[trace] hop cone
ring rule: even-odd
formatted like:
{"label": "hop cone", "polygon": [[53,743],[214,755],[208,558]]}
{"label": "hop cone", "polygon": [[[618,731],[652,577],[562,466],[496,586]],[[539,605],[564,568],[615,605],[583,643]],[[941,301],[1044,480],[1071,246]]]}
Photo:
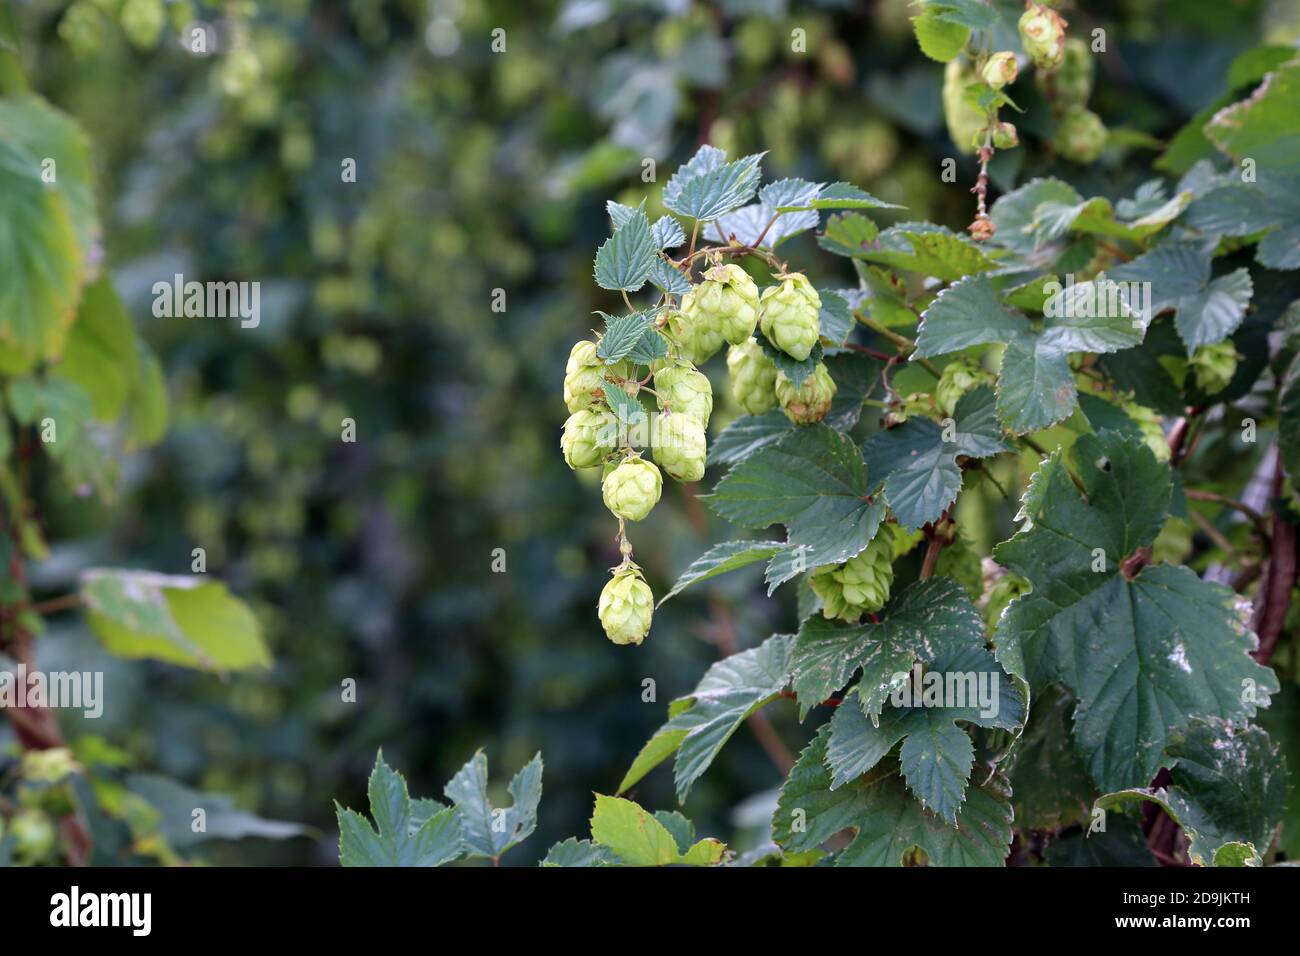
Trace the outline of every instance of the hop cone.
{"label": "hop cone", "polygon": [[1040,4],[1031,4],[1020,18],[1018,24],[1022,48],[1033,61],[1036,67],[1043,70],[1054,70],[1062,61],[1064,57],[1066,21],[1054,10]]}
{"label": "hop cone", "polygon": [[1064,158],[1079,164],[1089,164],[1095,161],[1104,150],[1108,136],[1108,131],[1101,119],[1094,113],[1081,106],[1072,106],[1062,115],[1052,136],[1051,142],[1058,154]]}
{"label": "hop cone", "polygon": [[775,364],[764,353],[757,340],[751,338],[743,344],[732,346],[728,351],[727,364],[733,398],[744,411],[752,415],[757,415],[776,407],[778,403],[775,392],[777,372]]}
{"label": "hop cone", "polygon": [[570,468],[575,470],[595,467],[600,464],[611,449],[610,445],[601,443],[602,433],[606,426],[606,416],[596,409],[584,408],[575,412],[566,420],[561,437],[561,448],[565,459]]}
{"label": "hop cone", "polygon": [[764,290],[761,299],[760,322],[763,333],[772,344],[798,361],[806,360],[820,336],[820,297],[808,279],[803,274],[795,273],[786,276],[777,284]]}
{"label": "hop cone", "polygon": [[1069,38],[1065,45],[1063,61],[1059,70],[1051,76],[1051,90],[1059,104],[1067,107],[1084,106],[1090,97],[1093,85],[1095,65],[1091,51],[1085,41],[1079,38]]}
{"label": "hop cone", "polygon": [[777,372],[774,388],[777,400],[786,416],[797,424],[809,424],[822,420],[829,411],[836,391],[836,386],[824,364],[819,363],[814,372],[805,379],[798,389],[781,371]]}
{"label": "hop cone", "polygon": [[1018,69],[1015,54],[1009,51],[1002,51],[993,54],[986,62],[982,72],[982,78],[987,85],[995,90],[999,90],[1015,81],[1018,73]]}
{"label": "hop cone", "polygon": [[598,616],[609,640],[617,645],[640,644],[648,633],[651,625],[654,605],[652,592],[639,570],[634,565],[615,571],[611,579],[602,590],[598,604]]}
{"label": "hop cone", "polygon": [[668,408],[676,415],[686,415],[696,418],[703,427],[707,427],[713,406],[712,388],[708,378],[696,369],[690,362],[678,362],[654,373],[654,388],[657,395],[660,408]]}
{"label": "hop cone", "polygon": [[1194,372],[1197,386],[1207,394],[1215,394],[1226,388],[1236,373],[1237,363],[1237,354],[1233,344],[1229,339],[1218,343],[1199,347],[1188,360]]}
{"label": "hop cone", "polygon": [[960,357],[945,366],[935,390],[935,397],[940,410],[949,415],[953,414],[957,403],[964,394],[980,384],[992,384],[993,376],[974,360],[964,357]]}
{"label": "hop cone", "polygon": [[657,416],[654,440],[654,457],[663,470],[676,480],[683,482],[700,481],[704,473],[707,453],[705,431],[699,420],[687,414],[676,413]]}
{"label": "hop cone", "polygon": [[887,602],[893,578],[892,558],[894,531],[893,525],[881,524],[876,535],[864,550],[843,564],[825,566],[817,569],[809,576],[813,591],[824,601],[823,615],[827,618],[837,618],[850,622],[859,620],[863,614],[878,610]]}
{"label": "hop cone", "polygon": [[606,475],[602,483],[602,496],[607,509],[617,517],[630,521],[639,521],[647,516],[659,500],[662,482],[659,470],[654,464],[634,455],[628,458]]}
{"label": "hop cone", "polygon": [[965,98],[965,89],[974,79],[974,74],[959,58],[948,63],[945,69],[942,96],[945,118],[950,138],[959,152],[969,154],[974,152],[976,140],[985,124],[985,116]]}
{"label": "hop cone", "polygon": [[726,341],[734,345],[741,343],[753,335],[758,319],[759,295],[756,284],[744,269],[734,264],[717,265],[706,272],[704,280],[694,289],[692,304],[709,327],[718,330]]}
{"label": "hop cone", "polygon": [[722,347],[723,339],[720,328],[714,323],[711,315],[700,310],[695,300],[695,292],[683,296],[681,309],[670,314],[666,326],[667,335],[678,345],[678,356],[698,366],[708,361]]}
{"label": "hop cone", "polygon": [[597,347],[595,343],[586,340],[576,343],[572,348],[566,367],[563,389],[566,407],[572,413],[589,407],[601,397],[604,378],[604,365],[597,355]]}

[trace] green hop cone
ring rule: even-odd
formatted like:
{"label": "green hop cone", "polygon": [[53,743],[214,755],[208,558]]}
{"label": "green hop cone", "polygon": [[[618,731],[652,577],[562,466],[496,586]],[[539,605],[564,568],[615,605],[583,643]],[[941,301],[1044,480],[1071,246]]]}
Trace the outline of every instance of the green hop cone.
{"label": "green hop cone", "polygon": [[824,364],[819,363],[812,374],[806,378],[798,389],[783,372],[777,371],[774,388],[777,400],[784,414],[796,424],[811,424],[822,420],[829,411],[836,391],[836,386]]}
{"label": "green hop cone", "polygon": [[1232,341],[1226,340],[1220,342],[1199,347],[1190,357],[1188,361],[1194,373],[1197,386],[1208,395],[1216,394],[1226,388],[1236,373],[1238,358]]}
{"label": "green hop cone", "polygon": [[952,415],[959,400],[967,392],[981,384],[993,384],[994,376],[973,359],[960,357],[944,367],[934,393],[939,409],[947,415]]}
{"label": "green hop cone", "polygon": [[798,361],[806,360],[820,336],[820,317],[821,299],[807,277],[799,273],[784,275],[778,283],[765,289],[761,298],[760,322],[763,333],[772,344]]}
{"label": "green hop cone", "polygon": [[681,413],[662,414],[656,418],[653,438],[654,458],[668,475],[680,482],[695,482],[703,477],[707,454],[707,443],[703,425],[693,416]]}
{"label": "green hop cone", "polygon": [[1064,56],[1066,21],[1054,10],[1040,4],[1031,4],[1019,19],[1018,26],[1023,50],[1032,60],[1037,68],[1044,70],[1054,70],[1062,61]]}
{"label": "green hop cone", "polygon": [[123,30],[129,40],[137,49],[148,50],[157,45],[166,21],[166,17],[161,0],[126,0],[122,7],[119,18]]}
{"label": "green hop cone", "polygon": [[829,619],[836,618],[850,622],[859,620],[863,614],[879,610],[888,601],[894,573],[892,562],[895,531],[893,524],[881,524],[876,535],[864,550],[843,564],[825,566],[815,569],[809,579],[812,589],[823,601],[823,616]]}
{"label": "green hop cone", "polygon": [[997,121],[993,127],[991,141],[994,149],[1011,149],[1019,145],[1018,132],[1014,124],[1004,121]]}
{"label": "green hop cone", "polygon": [[45,861],[55,849],[57,836],[54,824],[45,813],[37,809],[29,808],[20,811],[10,819],[9,836],[15,843],[15,859],[28,865]]}
{"label": "green hop cone", "polygon": [[678,346],[677,356],[698,366],[708,361],[721,347],[724,341],[720,328],[714,323],[712,314],[702,311],[696,303],[694,291],[683,296],[681,309],[670,313],[666,325],[667,336]]}
{"label": "green hop cone", "polygon": [[1060,118],[1051,139],[1052,146],[1062,158],[1081,164],[1089,164],[1095,162],[1104,150],[1108,136],[1108,131],[1101,119],[1094,113],[1080,105],[1068,109]]}
{"label": "green hop cone", "polygon": [[1018,68],[1015,54],[1009,51],[1001,51],[993,54],[986,62],[981,74],[983,80],[992,89],[999,90],[1015,81],[1018,73]]}
{"label": "green hop cone", "polygon": [[1050,91],[1060,105],[1065,107],[1084,106],[1090,98],[1093,86],[1095,66],[1092,53],[1085,41],[1078,38],[1069,38],[1066,43],[1061,68],[1048,77],[1040,77],[1040,86]]}
{"label": "green hop cone", "polygon": [[612,443],[606,439],[607,428],[612,432],[612,416],[595,409],[585,408],[575,412],[566,420],[561,437],[561,447],[566,463],[574,470],[596,467],[601,464],[606,456],[612,449]]}
{"label": "green hop cone", "polygon": [[609,640],[618,645],[640,645],[650,630],[654,606],[653,594],[638,567],[633,565],[616,570],[601,592],[598,604],[598,616]]}
{"label": "green hop cone", "polygon": [[602,496],[607,509],[617,517],[630,521],[640,521],[648,515],[659,499],[662,487],[662,480],[658,467],[634,454],[625,460],[606,475],[602,483]]}
{"label": "green hop cone", "polygon": [[603,396],[604,366],[597,354],[597,344],[584,340],[573,345],[567,364],[563,386],[564,400],[567,408],[572,413],[589,407]]}
{"label": "green hop cone", "polygon": [[704,280],[694,290],[692,303],[710,327],[718,330],[726,341],[734,345],[742,343],[753,335],[758,319],[759,295],[756,284],[746,271],[736,264],[718,264],[704,273]]}
{"label": "green hop cone", "polygon": [[713,406],[712,387],[707,377],[697,370],[692,363],[679,361],[654,373],[654,388],[660,408],[669,408],[675,415],[682,414],[696,418],[703,427],[707,427]]}
{"label": "green hop cone", "polygon": [[966,89],[974,80],[973,71],[959,58],[951,61],[945,67],[942,95],[943,108],[950,139],[960,153],[969,154],[975,151],[974,143],[985,123],[985,115],[967,98]]}
{"label": "green hop cone", "polygon": [[732,395],[736,402],[748,414],[757,415],[776,407],[778,403],[775,392],[777,372],[775,364],[763,351],[756,339],[751,339],[740,345],[732,346],[728,351],[727,362]]}
{"label": "green hop cone", "polygon": [[1154,410],[1134,402],[1125,402],[1122,407],[1126,414],[1138,427],[1147,446],[1159,461],[1168,461],[1171,453],[1159,415]]}

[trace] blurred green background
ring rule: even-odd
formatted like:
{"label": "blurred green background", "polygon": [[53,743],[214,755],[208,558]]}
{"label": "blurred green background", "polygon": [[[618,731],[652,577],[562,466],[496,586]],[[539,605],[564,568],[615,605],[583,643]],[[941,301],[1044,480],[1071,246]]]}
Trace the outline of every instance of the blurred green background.
{"label": "blurred green background", "polygon": [[[499,784],[540,748],[546,772],[538,833],[504,862],[533,864],[553,841],[585,832],[593,791],[611,792],[641,745],[729,642],[745,648],[795,624],[792,594],[765,599],[757,572],[730,575],[663,608],[643,648],[614,648],[596,622],[595,599],[616,557],[615,523],[558,454],[563,368],[569,347],[616,303],[591,281],[592,255],[608,232],[605,199],[656,206],[663,181],[705,140],[736,154],[767,150],[765,176],[852,181],[920,218],[962,228],[973,216],[968,159],[956,185],[940,182],[940,161],[953,154],[940,109],[941,68],[916,50],[904,0],[526,0],[290,0],[198,6],[170,3],[163,35],[151,46],[114,0],[16,3],[33,86],[80,121],[93,139],[108,264],[135,320],[166,366],[174,423],[163,446],[125,462],[123,483],[110,506],[53,485],[45,492],[54,552],[33,583],[45,594],[63,593],[85,566],[103,562],[186,574],[193,548],[256,609],[276,659],[274,669],[227,678],[107,657],[72,614],[43,638],[43,659],[105,669],[112,703],[103,719],[68,732],[96,734],[124,748],[135,766],[172,775],[199,789],[228,792],[247,810],[316,827],[313,837],[205,844],[198,856],[224,863],[332,863],[336,858],[333,800],[359,809],[376,748],[407,775],[414,795],[440,796],[443,783],[482,745]],[[1001,189],[1034,175],[1059,174],[1089,194],[1130,195],[1153,148],[1220,93],[1231,58],[1261,40],[1295,42],[1296,5],[1262,0],[1123,0],[1062,5],[1073,32],[1104,28],[1116,54],[1103,58],[1093,107],[1116,133],[1099,168],[1054,168],[1030,149],[1000,153],[994,181]],[[743,730],[693,792],[687,811],[700,830],[740,846],[781,776],[753,736]],[[700,504],[674,484],[653,520],[636,530],[637,554],[657,594],[722,532]],[[153,317],[149,287],[178,273],[189,279],[261,281],[261,326],[242,330],[234,320]],[[847,286],[853,274],[805,237],[784,248],[792,263]],[[179,26],[196,19],[212,25],[217,49],[198,57],[179,45]],[[637,800],[651,809],[675,806],[667,772],[642,784]],[[808,738],[786,708],[775,727],[792,752]],[[355,419],[358,441],[340,442],[341,419]],[[345,678],[357,680],[358,703],[340,701]],[[791,51],[793,29],[806,30],[806,53]],[[341,182],[344,159],[356,160],[356,183]],[[655,160],[657,183],[642,183],[643,160]],[[495,548],[505,549],[506,572],[491,571]],[[655,680],[657,702],[642,700],[644,679]]]}

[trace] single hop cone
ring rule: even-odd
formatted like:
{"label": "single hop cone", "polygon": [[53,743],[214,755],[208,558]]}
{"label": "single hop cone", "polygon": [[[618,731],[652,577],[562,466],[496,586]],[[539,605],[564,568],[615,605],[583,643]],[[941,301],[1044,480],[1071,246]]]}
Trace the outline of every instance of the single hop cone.
{"label": "single hop cone", "polygon": [[617,517],[630,521],[640,521],[648,515],[658,501],[662,490],[662,480],[658,467],[634,454],[625,460],[605,476],[602,485],[602,496],[607,509]]}
{"label": "single hop cone", "polygon": [[829,411],[836,391],[836,386],[824,364],[819,363],[812,374],[806,377],[800,387],[796,388],[790,379],[782,372],[777,372],[774,388],[777,400],[784,414],[796,424],[811,424],[822,420]]}
{"label": "single hop cone", "polygon": [[807,277],[799,273],[785,275],[778,284],[768,287],[761,296],[760,322],[763,333],[772,344],[798,361],[806,360],[820,336],[820,317],[821,299]]}
{"label": "single hop cone", "polygon": [[1023,50],[1032,60],[1037,68],[1044,70],[1053,70],[1063,61],[1067,22],[1054,10],[1040,4],[1031,4],[1019,19],[1018,27]]}
{"label": "single hop cone", "polygon": [[995,149],[1011,149],[1019,145],[1018,132],[1014,124],[1004,121],[999,121],[994,124],[992,131],[991,142]]}
{"label": "single hop cone", "polygon": [[1226,388],[1236,373],[1238,358],[1232,341],[1225,340],[1218,343],[1201,346],[1190,356],[1188,363],[1194,372],[1197,386],[1208,395],[1216,394]]}
{"label": "single hop cone", "polygon": [[970,390],[981,384],[992,384],[994,377],[977,362],[965,357],[960,357],[944,367],[935,390],[935,397],[939,409],[947,415],[952,415],[960,398]]}
{"label": "single hop cone", "polygon": [[572,347],[566,367],[563,390],[565,404],[569,411],[575,413],[596,403],[603,396],[604,364],[597,354],[597,344],[585,340],[577,343]]}
{"label": "single hop cone", "polygon": [[605,440],[610,417],[595,409],[585,408],[574,412],[565,422],[560,443],[565,460],[571,469],[577,470],[596,467],[601,464],[606,456],[612,449],[612,443]]}
{"label": "single hop cone", "polygon": [[1169,461],[1171,453],[1160,418],[1154,410],[1134,402],[1126,402],[1122,407],[1127,415],[1138,427],[1145,443],[1159,461]]}
{"label": "single hop cone", "polygon": [[1095,113],[1081,106],[1070,107],[1060,118],[1051,138],[1052,146],[1062,158],[1081,164],[1089,164],[1095,162],[1103,152],[1108,138],[1108,131],[1102,120]]}
{"label": "single hop cone", "polygon": [[756,284],[746,271],[737,264],[718,264],[704,273],[704,279],[693,291],[693,305],[710,327],[718,330],[726,341],[733,345],[742,343],[753,335],[758,320],[759,294]]}
{"label": "single hop cone", "polygon": [[751,338],[743,344],[732,346],[728,352],[727,363],[732,396],[741,409],[752,415],[760,414],[776,407],[778,403],[775,391],[777,372],[775,364],[763,351],[757,340]]}
{"label": "single hop cone", "polygon": [[638,568],[633,565],[616,570],[611,579],[602,590],[598,603],[598,616],[609,640],[618,645],[640,645],[650,630],[654,606],[653,594]]}
{"label": "single hop cone", "polygon": [[812,589],[824,601],[823,614],[826,619],[836,618],[850,622],[859,620],[863,614],[879,610],[888,600],[894,575],[892,561],[895,530],[893,525],[881,524],[876,535],[864,550],[843,564],[825,566],[815,569],[809,579]]}
{"label": "single hop cone", "polygon": [[683,297],[681,309],[670,313],[666,325],[667,336],[677,345],[677,356],[698,366],[708,361],[721,347],[724,341],[720,330],[712,321],[712,315],[699,310],[692,291]]}
{"label": "single hop cone", "polygon": [[674,415],[686,415],[696,418],[706,429],[713,407],[712,387],[708,379],[690,363],[680,361],[657,371],[654,375],[654,387],[660,408],[670,409]]}
{"label": "single hop cone", "polygon": [[998,90],[1016,81],[1018,68],[1015,54],[1009,51],[1002,51],[993,54],[986,62],[981,74],[983,80],[991,89]]}
{"label": "single hop cone", "polygon": [[975,143],[985,123],[985,115],[967,98],[966,89],[975,79],[973,71],[959,58],[951,61],[945,67],[942,97],[945,119],[951,142],[960,153],[970,154],[975,152]]}
{"label": "single hop cone", "polygon": [[671,477],[680,482],[697,482],[703,477],[707,454],[707,443],[703,426],[695,417],[680,413],[658,415],[654,432],[654,456],[660,467]]}
{"label": "single hop cone", "polygon": [[1092,53],[1085,41],[1079,38],[1069,38],[1066,42],[1063,59],[1060,68],[1049,77],[1039,76],[1039,87],[1050,92],[1059,105],[1066,107],[1083,106],[1089,101],[1093,87],[1095,67]]}

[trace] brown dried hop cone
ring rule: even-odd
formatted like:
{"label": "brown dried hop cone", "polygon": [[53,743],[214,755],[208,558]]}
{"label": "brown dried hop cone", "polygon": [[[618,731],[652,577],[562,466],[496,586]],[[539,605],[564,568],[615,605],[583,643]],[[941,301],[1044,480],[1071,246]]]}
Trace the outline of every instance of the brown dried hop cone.
{"label": "brown dried hop cone", "polygon": [[775,392],[777,372],[775,364],[763,351],[756,339],[752,338],[742,344],[731,347],[728,352],[727,363],[733,398],[744,411],[752,415],[757,415],[776,407],[778,403]]}
{"label": "brown dried hop cone", "polygon": [[653,594],[638,567],[630,563],[615,570],[611,579],[602,590],[598,604],[598,616],[609,640],[617,645],[640,644],[650,630],[654,606]]}
{"label": "brown dried hop cone", "polygon": [[819,363],[812,374],[806,377],[798,389],[783,372],[778,371],[774,387],[777,399],[785,415],[797,424],[809,424],[822,420],[829,411],[836,391],[836,386],[824,364]]}

